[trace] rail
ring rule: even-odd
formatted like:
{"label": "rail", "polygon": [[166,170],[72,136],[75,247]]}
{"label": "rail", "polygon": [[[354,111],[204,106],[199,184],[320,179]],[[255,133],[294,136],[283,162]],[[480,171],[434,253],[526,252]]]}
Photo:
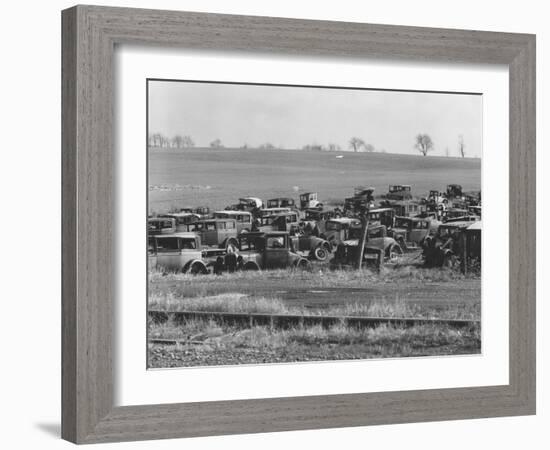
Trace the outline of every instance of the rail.
{"label": "rail", "polygon": [[230,324],[251,327],[256,325],[263,326],[269,326],[273,328],[287,328],[295,326],[308,326],[319,325],[326,328],[340,323],[346,326],[359,328],[374,327],[381,325],[393,325],[409,327],[420,325],[444,325],[455,328],[464,328],[472,326],[479,326],[480,320],[458,319],[445,319],[402,317],[381,317],[347,316],[308,315],[286,314],[250,313],[191,311],[172,311],[150,310],[148,314],[150,319],[155,323],[163,323],[171,318],[177,323],[182,323],[188,320],[212,320],[218,323]]}

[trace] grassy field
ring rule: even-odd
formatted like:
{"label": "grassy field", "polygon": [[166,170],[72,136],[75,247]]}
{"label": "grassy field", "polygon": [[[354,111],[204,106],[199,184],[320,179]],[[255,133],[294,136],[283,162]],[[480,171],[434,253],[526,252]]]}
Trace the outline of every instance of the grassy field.
{"label": "grassy field", "polygon": [[[465,190],[481,189],[480,160],[395,154],[279,150],[207,149],[173,150],[149,149],[149,212],[161,213],[178,207],[204,205],[216,210],[237,202],[239,197],[254,196],[266,199],[282,196],[297,198],[300,192],[316,191],[325,204],[340,204],[351,195],[355,185],[374,185],[377,194],[386,193],[389,184],[411,184],[414,195],[425,196],[431,188],[443,190],[448,183],[460,183]],[[455,271],[421,268],[414,264],[376,273],[352,271],[329,271],[325,266],[314,264],[311,271],[281,270],[198,276],[152,272],[149,277],[149,308],[171,311],[261,312],[265,313],[347,315],[366,315],[382,317],[455,318],[477,320],[480,316],[480,278],[466,277]],[[412,327],[382,326],[372,329],[356,329],[341,325],[331,327],[307,326],[283,330],[257,326],[242,328],[227,324],[195,319],[183,323],[149,323],[149,337],[184,339],[185,343],[176,345],[149,344],[149,367],[166,367],[325,360],[480,353],[480,326],[458,330],[442,325],[421,325]]]}
{"label": "grassy field", "polygon": [[[282,196],[298,197],[299,192],[316,191],[323,202],[335,204],[340,203],[353,192],[353,187],[357,185],[370,185],[376,188],[375,194],[387,193],[388,184],[411,184],[415,195],[425,196],[431,188],[443,190],[448,183],[460,183],[465,190],[480,189],[481,177],[481,163],[478,159],[371,153],[296,151],[290,150],[224,149],[197,149],[181,150],[149,149],[149,212],[163,213],[175,207],[205,205],[218,209],[237,202],[238,198],[251,195],[265,199]],[[343,158],[335,157],[343,154]]]}
{"label": "grassy field", "polygon": [[[154,310],[316,315],[426,318],[480,320],[480,279],[464,276],[454,271],[403,267],[396,270],[384,270],[380,273],[349,271],[326,272],[285,270],[199,276],[151,272],[149,286],[149,308]],[[149,336],[153,338],[176,339],[183,342],[176,345],[149,344],[149,366],[154,368],[185,366],[241,364],[415,356],[426,356],[479,353],[481,346],[479,324],[459,330],[446,325],[390,326],[384,325],[373,328],[359,329],[341,324],[325,328],[318,326],[306,326],[278,329],[261,326],[244,327],[204,320],[194,319],[182,322],[149,323]]]}

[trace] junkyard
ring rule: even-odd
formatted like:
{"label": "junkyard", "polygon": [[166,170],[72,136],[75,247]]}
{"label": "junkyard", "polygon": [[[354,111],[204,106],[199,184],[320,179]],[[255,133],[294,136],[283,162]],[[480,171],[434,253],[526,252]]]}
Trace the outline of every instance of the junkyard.
{"label": "junkyard", "polygon": [[[147,219],[149,288],[149,367],[239,364],[480,353],[482,203],[480,185],[473,186],[457,173],[456,179],[434,180],[429,186],[410,183],[404,171],[396,181],[404,184],[370,185],[367,170],[362,185],[346,184],[354,178],[341,179],[338,190],[343,196],[326,195],[326,182],[320,186],[294,184],[283,192],[278,186],[263,185],[256,192],[252,186],[233,197],[229,188],[223,198],[217,194],[184,196],[179,189],[172,198],[168,187],[151,202]],[[208,191],[217,191],[213,181]]]}

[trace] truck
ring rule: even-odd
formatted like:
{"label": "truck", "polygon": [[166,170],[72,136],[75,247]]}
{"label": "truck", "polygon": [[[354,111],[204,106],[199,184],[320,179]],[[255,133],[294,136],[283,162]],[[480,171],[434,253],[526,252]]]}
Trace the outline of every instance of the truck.
{"label": "truck", "polygon": [[299,195],[300,203],[300,210],[313,209],[317,209],[322,210],[324,205],[318,200],[318,196],[317,192],[306,192]]}

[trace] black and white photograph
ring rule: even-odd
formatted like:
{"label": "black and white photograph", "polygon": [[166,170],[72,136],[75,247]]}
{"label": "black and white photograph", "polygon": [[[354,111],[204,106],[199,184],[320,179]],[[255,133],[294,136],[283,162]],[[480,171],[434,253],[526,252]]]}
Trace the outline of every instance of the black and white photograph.
{"label": "black and white photograph", "polygon": [[481,354],[481,279],[483,96],[478,93],[433,92],[323,86],[277,85],[190,80],[147,79],[147,303],[148,369],[309,362]]}

